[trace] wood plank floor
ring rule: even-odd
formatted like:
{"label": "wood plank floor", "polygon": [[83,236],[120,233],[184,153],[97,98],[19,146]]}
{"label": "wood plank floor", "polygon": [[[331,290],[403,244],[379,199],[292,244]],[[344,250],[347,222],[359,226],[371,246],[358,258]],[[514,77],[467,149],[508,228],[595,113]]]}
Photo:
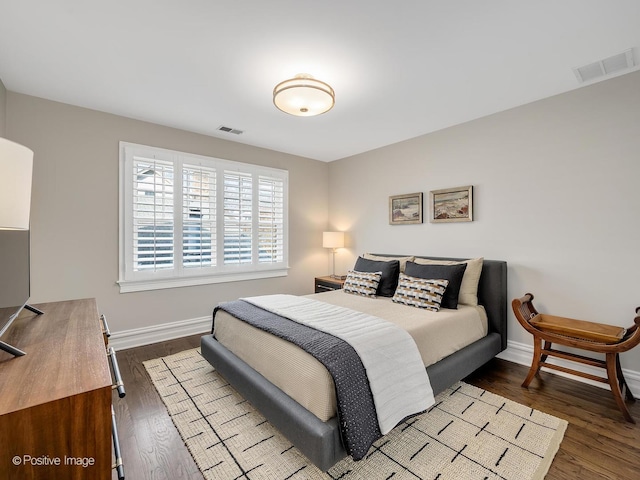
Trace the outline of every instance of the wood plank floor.
{"label": "wood plank floor", "polygon": [[[563,442],[546,478],[550,480],[589,479],[634,480],[640,479],[640,400],[630,406],[631,414],[639,424],[633,425],[624,421],[609,391],[545,372],[533,381],[529,389],[522,389],[520,385],[529,368],[496,358],[465,380],[470,383],[497,394],[567,420],[569,424]],[[141,362],[199,346],[199,336],[192,336],[167,342],[120,351],[117,355],[127,394],[124,399],[114,398],[126,478],[134,480],[171,480],[203,478],[182,441],[149,379]]]}

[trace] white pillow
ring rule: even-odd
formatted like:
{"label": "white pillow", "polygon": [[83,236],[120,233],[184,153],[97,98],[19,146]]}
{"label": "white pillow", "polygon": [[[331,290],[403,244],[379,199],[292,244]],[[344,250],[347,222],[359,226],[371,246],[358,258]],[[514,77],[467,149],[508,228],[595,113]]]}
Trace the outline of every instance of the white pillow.
{"label": "white pillow", "polygon": [[369,260],[380,261],[389,261],[398,260],[400,265],[400,273],[405,271],[407,261],[414,261],[415,257],[414,256],[396,257],[380,256],[372,254],[366,253],[362,255],[362,257]]}
{"label": "white pillow", "polygon": [[479,304],[477,295],[478,289],[478,285],[482,270],[483,262],[483,257],[476,258],[462,261],[453,261],[417,258],[413,261],[418,264],[433,264],[444,265],[467,264],[461,284],[458,303],[475,306]]}

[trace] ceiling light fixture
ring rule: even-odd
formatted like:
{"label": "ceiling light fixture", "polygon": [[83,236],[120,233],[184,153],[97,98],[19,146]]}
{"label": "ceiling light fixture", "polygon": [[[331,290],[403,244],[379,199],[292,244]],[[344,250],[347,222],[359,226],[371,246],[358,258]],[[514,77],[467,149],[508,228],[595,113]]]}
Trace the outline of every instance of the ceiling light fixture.
{"label": "ceiling light fixture", "polygon": [[273,93],[273,102],[277,108],[286,113],[297,116],[312,116],[319,115],[328,111],[335,105],[335,94],[333,89],[326,83],[318,80],[307,74],[298,74],[294,78],[286,80],[275,86]]}

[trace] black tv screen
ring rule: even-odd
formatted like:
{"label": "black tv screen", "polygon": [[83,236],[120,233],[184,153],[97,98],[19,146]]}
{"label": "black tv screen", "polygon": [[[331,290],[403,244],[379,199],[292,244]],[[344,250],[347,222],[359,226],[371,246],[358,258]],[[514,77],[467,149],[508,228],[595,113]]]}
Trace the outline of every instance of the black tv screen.
{"label": "black tv screen", "polygon": [[29,230],[0,230],[0,336],[6,331],[14,319],[20,312],[29,299],[30,293],[30,253]]}

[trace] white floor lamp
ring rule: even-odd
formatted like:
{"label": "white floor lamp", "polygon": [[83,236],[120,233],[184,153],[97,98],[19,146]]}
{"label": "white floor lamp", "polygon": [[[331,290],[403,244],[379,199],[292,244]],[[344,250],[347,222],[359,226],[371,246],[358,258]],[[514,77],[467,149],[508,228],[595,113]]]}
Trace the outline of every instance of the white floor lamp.
{"label": "white floor lamp", "polygon": [[28,230],[29,226],[31,195],[33,152],[28,148],[0,137],[0,229],[17,230]]}
{"label": "white floor lamp", "polygon": [[340,278],[335,275],[335,255],[337,248],[344,248],[344,232],[323,232],[323,248],[331,248],[333,257],[332,266],[332,271],[331,278]]}
{"label": "white floor lamp", "polygon": [[[21,145],[0,137],[0,230],[29,230],[33,158],[33,151]],[[15,356],[21,356],[26,353],[7,343],[0,341],[0,350],[5,351]],[[0,309],[10,306],[13,311],[16,307],[15,298],[10,297],[6,298],[2,297],[0,301]],[[17,314],[10,317],[4,325],[0,325],[0,337],[7,330],[16,318]],[[36,313],[43,313],[28,305],[23,305]],[[20,298],[21,301],[29,299]],[[10,302],[7,306],[6,302]]]}

